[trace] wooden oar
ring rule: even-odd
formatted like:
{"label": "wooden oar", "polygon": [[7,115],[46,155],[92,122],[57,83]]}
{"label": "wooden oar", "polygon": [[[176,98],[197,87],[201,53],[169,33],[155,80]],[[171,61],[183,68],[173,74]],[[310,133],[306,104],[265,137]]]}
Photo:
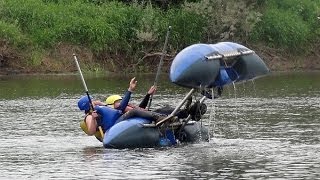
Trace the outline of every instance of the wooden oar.
{"label": "wooden oar", "polygon": [[[165,53],[166,55],[166,50],[168,41],[171,28],[171,26],[169,26],[167,32],[164,45],[162,52],[162,53],[159,64],[158,65],[157,71],[153,86],[156,87],[157,85],[157,81],[158,83],[159,76],[161,72],[161,68],[163,64],[163,60]],[[152,93],[149,100],[148,109],[149,111],[152,102],[153,96],[153,95]]]}
{"label": "wooden oar", "polygon": [[[83,87],[84,85],[85,92],[89,100],[90,106],[90,112],[94,111],[94,109],[92,101],[90,97],[88,89],[82,73],[80,66],[78,62],[77,57],[74,53],[73,55],[74,59],[78,70],[82,81]],[[102,138],[104,137],[104,134],[101,126],[98,127],[98,128]]]}

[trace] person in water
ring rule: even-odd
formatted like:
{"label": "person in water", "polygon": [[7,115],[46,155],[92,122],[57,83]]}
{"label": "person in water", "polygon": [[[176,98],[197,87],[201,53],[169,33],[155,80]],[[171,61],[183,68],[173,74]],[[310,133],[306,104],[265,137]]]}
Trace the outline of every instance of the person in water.
{"label": "person in water", "polygon": [[[98,140],[102,141],[103,135],[99,131],[98,127],[102,128],[103,133],[109,129],[109,128],[115,124],[115,118],[123,120],[128,118],[133,117],[139,116],[152,121],[162,119],[166,117],[161,114],[148,111],[142,110],[142,108],[138,109],[139,108],[131,109],[127,108],[132,93],[135,90],[137,82],[133,77],[130,82],[128,90],[125,92],[124,96],[119,103],[117,101],[116,110],[110,111],[112,114],[112,118],[104,121],[103,114],[98,112],[105,104],[100,101],[91,101],[94,108],[92,111],[88,96],[84,96],[80,98],[78,102],[78,106],[80,110],[84,110],[86,115],[84,119],[80,124],[81,128],[88,136],[95,135]],[[156,91],[152,86],[148,92],[149,96]],[[146,104],[143,101],[142,104]]]}
{"label": "person in water", "polygon": [[[157,109],[152,112],[146,109],[147,106],[151,96],[155,93],[156,89],[156,87],[155,86],[151,86],[144,98],[138,106],[132,104],[128,104],[124,112],[126,113],[116,122],[119,122],[126,119],[131,118],[136,116],[157,121],[170,114],[174,109],[173,107],[167,106],[169,105]],[[105,102],[107,106],[111,107],[115,109],[119,109],[122,98],[120,95],[112,95],[108,97],[107,98]],[[182,118],[186,118],[189,114],[188,112],[190,104],[192,103],[192,98],[190,97],[187,101],[185,108],[177,112],[176,117],[182,119]]]}
{"label": "person in water", "polygon": [[[145,108],[147,107],[150,97],[150,96],[154,94],[156,90],[156,88],[155,86],[151,86],[144,98],[139,105],[139,106],[134,105],[130,103],[128,103],[127,107],[126,107],[124,112],[127,112],[133,109],[139,109],[146,110]],[[112,95],[108,97],[107,97],[105,101],[106,105],[113,108],[118,109],[119,109],[122,98],[120,95]]]}
{"label": "person in water", "polygon": [[[92,101],[92,105],[94,109],[89,108],[91,107],[88,96],[84,96],[79,99],[78,104],[79,109],[85,112],[86,116],[85,114],[84,120],[80,124],[81,129],[89,136],[94,135],[96,136],[98,140],[102,141],[102,135],[99,131],[98,127],[101,126],[104,133],[107,129],[101,125],[109,123],[106,123],[102,122],[102,115],[97,112],[96,110],[98,106],[104,106],[105,104],[100,101]],[[131,95],[131,93],[135,90],[137,81],[133,77],[130,82],[128,90],[125,92],[123,100],[120,104],[119,107],[118,117],[122,116],[122,111],[124,111],[130,99]]]}
{"label": "person in water", "polygon": [[[151,86],[147,93],[139,105],[139,106],[134,105],[130,103],[128,103],[126,107],[122,107],[123,103],[122,104],[123,98],[119,95],[112,95],[107,98],[105,102],[107,106],[118,110],[122,110],[124,114],[117,120],[115,124],[119,122],[130,118],[137,117],[141,117],[148,120],[153,121],[159,121],[167,117],[168,114],[165,113],[148,111],[146,108],[148,104],[150,97],[150,96],[154,94],[156,90],[156,86]],[[135,86],[137,82],[138,81],[135,81]]]}

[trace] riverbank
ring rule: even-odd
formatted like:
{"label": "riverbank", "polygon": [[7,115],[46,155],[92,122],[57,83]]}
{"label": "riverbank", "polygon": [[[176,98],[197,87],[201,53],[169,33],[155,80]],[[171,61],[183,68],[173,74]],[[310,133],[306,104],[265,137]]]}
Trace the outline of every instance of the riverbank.
{"label": "riverbank", "polygon": [[270,0],[270,1],[249,2],[245,0],[235,1],[215,1],[210,3],[206,0],[202,0],[195,2],[177,2],[176,6],[159,8],[156,4],[130,3],[111,1],[100,2],[84,0],[56,1],[30,0],[12,0],[0,2],[0,74],[43,73],[56,73],[77,72],[72,57],[73,52],[77,54],[82,70],[92,72],[102,72],[107,71],[119,73],[141,73],[156,72],[168,27],[172,26],[167,50],[168,54],[164,59],[163,71],[168,71],[172,60],[176,54],[188,45],[199,42],[206,43],[213,43],[223,41],[237,42],[246,46],[255,51],[261,57],[273,71],[314,70],[320,69],[319,8],[319,2],[291,0],[283,1]]}
{"label": "riverbank", "polygon": [[[35,65],[29,65],[21,56],[13,51],[7,52],[11,56],[0,56],[0,75],[30,74],[51,74],[70,73],[74,73],[77,71],[72,55],[75,49],[78,53],[79,61],[84,72],[102,72],[123,71],[123,69],[117,69],[114,65],[112,61],[107,61],[100,63],[94,59],[94,55],[89,50],[71,46],[62,45],[41,59],[42,60]],[[302,56],[296,53],[295,54],[279,49],[256,45],[249,45],[249,47],[255,51],[265,62],[271,71],[316,71],[320,70],[320,44],[318,47],[314,47],[310,52]],[[147,60],[147,61],[140,64],[148,63],[148,70],[144,70],[143,73],[156,72],[157,65],[160,57],[156,56]],[[167,73],[169,71],[171,62],[175,55],[170,55],[164,59],[165,62],[162,71]],[[139,70],[135,69],[134,65],[130,65],[124,68],[126,72],[141,72],[141,69]],[[135,67],[138,68],[142,67]]]}
{"label": "riverbank", "polygon": [[280,49],[267,47],[265,46],[253,45],[249,47],[254,50],[265,62],[272,71],[316,71],[320,70],[320,44],[319,44],[314,47],[307,53],[300,53],[287,51]]}

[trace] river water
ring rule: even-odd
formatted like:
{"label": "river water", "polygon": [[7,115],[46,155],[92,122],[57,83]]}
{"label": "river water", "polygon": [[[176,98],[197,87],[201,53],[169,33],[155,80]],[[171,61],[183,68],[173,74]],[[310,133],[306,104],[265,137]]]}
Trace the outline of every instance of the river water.
{"label": "river water", "polygon": [[[206,100],[208,110],[203,119],[203,123],[211,132],[210,141],[191,144],[185,144],[167,148],[125,149],[120,150],[112,149],[104,149],[100,143],[92,137],[86,136],[79,127],[79,123],[83,115],[76,107],[77,99],[85,93],[78,75],[15,76],[6,76],[0,77],[0,119],[1,123],[0,140],[0,179],[320,179],[320,72],[312,73],[274,73],[268,76],[252,81],[225,88],[221,99]],[[104,76],[85,76],[90,93],[97,99],[103,100],[107,95],[123,93],[127,87],[131,77],[106,75]],[[166,104],[177,105],[188,90],[171,84],[166,77],[161,77],[157,93],[154,97],[152,106],[156,108]],[[141,100],[149,86],[153,83],[154,76],[137,76],[138,82],[137,92],[133,95],[132,102],[137,103]]]}

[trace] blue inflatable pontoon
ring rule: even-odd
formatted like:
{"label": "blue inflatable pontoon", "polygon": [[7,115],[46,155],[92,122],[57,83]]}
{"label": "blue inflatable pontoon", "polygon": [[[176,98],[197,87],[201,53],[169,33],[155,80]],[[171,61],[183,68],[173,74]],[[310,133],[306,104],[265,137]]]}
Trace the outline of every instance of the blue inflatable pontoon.
{"label": "blue inflatable pontoon", "polygon": [[[215,44],[195,44],[187,47],[177,54],[172,63],[170,70],[170,78],[173,83],[183,87],[192,89],[169,116],[174,117],[177,112],[183,105],[190,96],[198,90],[201,90],[222,87],[229,84],[252,79],[268,74],[269,70],[263,61],[255,52],[244,46],[236,43],[228,42],[223,42]],[[145,119],[137,117],[128,119],[115,124],[108,130],[105,133],[103,140],[104,147],[109,148],[129,148],[154,147],[174,145],[178,142],[191,142],[208,140],[208,130],[198,122],[205,111],[203,111],[204,100],[208,97],[204,95],[198,103],[201,111],[200,116],[195,118],[190,115],[185,119],[178,119],[175,121],[164,121],[156,123],[152,123]],[[198,121],[191,121],[193,119]]]}

